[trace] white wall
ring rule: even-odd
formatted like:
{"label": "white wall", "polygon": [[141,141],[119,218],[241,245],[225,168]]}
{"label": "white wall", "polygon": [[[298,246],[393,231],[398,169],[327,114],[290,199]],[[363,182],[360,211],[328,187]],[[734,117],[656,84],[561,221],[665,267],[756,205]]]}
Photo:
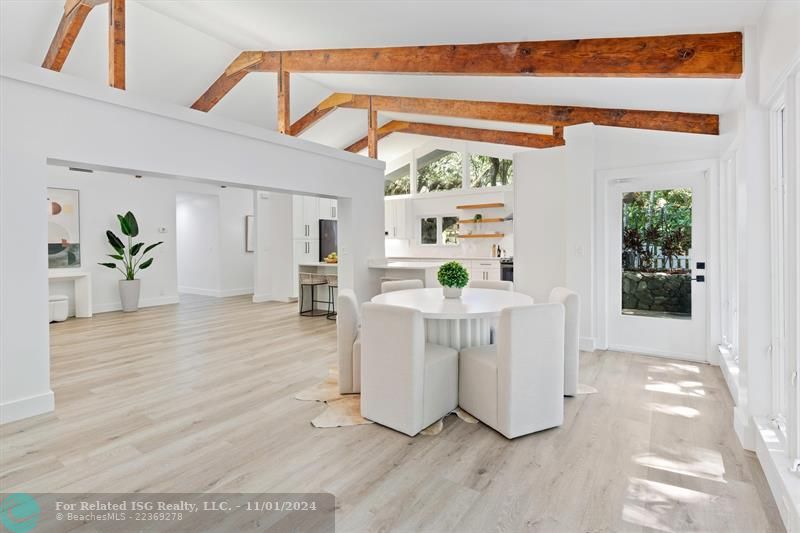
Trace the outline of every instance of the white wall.
{"label": "white wall", "polygon": [[95,168],[156,177],[174,177],[218,185],[225,184],[254,189],[266,189],[340,197],[340,286],[354,289],[361,301],[378,292],[378,276],[366,266],[369,257],[383,257],[383,163],[177,106],[155,103],[122,91],[99,86],[33,66],[4,61],[0,65],[0,136],[4,140],[0,159],[0,297],[0,420],[9,421],[52,410],[54,399],[49,383],[49,356],[47,314],[47,263],[46,250],[47,220],[41,215],[47,180],[47,162],[72,161]]}
{"label": "white wall", "polygon": [[220,296],[227,296],[252,294],[254,286],[255,253],[246,251],[245,216],[254,214],[254,192],[250,190],[229,187],[224,189],[219,189],[220,214],[219,219],[220,257]]}
{"label": "white wall", "polygon": [[176,198],[176,232],[177,280],[179,292],[212,296],[218,295],[220,288],[220,199],[217,195],[194,193],[177,193]]}
{"label": "white wall", "polygon": [[293,238],[291,223],[292,217],[292,195],[273,192],[259,191],[255,197],[256,220],[257,266],[253,302],[272,301],[289,301],[292,296]]}
{"label": "white wall", "polygon": [[[80,190],[81,270],[92,273],[92,299],[94,313],[121,309],[117,282],[122,276],[120,272],[100,266],[96,263],[113,261],[106,254],[113,253],[105,235],[106,230],[112,230],[122,239],[116,215],[132,211],[137,218],[140,228],[140,235],[137,240],[148,244],[164,240],[162,245],[151,252],[154,261],[151,267],[138,273],[142,281],[140,304],[144,307],[177,302],[177,273],[175,247],[175,189],[164,185],[165,180],[151,179],[137,179],[132,176],[103,172],[87,173],[71,171],[62,167],[47,166],[42,169],[46,174],[46,186],[51,187],[74,189]],[[74,315],[74,295],[71,282],[50,282],[50,293],[66,294],[70,299],[70,312]],[[165,233],[159,233],[158,228],[164,228]]]}
{"label": "white wall", "polygon": [[786,75],[790,69],[800,61],[800,8],[800,1],[779,1],[773,0],[766,3],[762,16],[758,24],[757,40],[758,56],[758,91],[759,99],[763,104],[772,97],[782,76]]}
{"label": "white wall", "polygon": [[515,176],[514,227],[514,270],[515,290],[529,294],[537,302],[546,302],[553,287],[566,285],[565,231],[566,171],[567,147],[559,147],[520,153],[514,157]]}
{"label": "white wall", "polygon": [[565,131],[566,146],[525,152],[515,155],[514,222],[514,267],[515,289],[530,295],[538,302],[547,302],[551,289],[557,286],[564,286],[577,292],[581,300],[581,322],[580,326],[581,350],[593,350],[595,345],[594,306],[594,225],[593,221],[595,149],[594,125],[568,127]]}

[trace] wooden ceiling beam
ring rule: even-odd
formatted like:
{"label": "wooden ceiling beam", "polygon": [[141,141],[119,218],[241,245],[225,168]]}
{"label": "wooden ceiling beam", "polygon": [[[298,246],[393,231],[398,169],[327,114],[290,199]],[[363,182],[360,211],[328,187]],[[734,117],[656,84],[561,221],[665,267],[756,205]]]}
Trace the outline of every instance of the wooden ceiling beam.
{"label": "wooden ceiling beam", "polygon": [[[525,42],[370,48],[244,52],[198,101],[203,105],[194,108],[208,111],[233,86],[241,79],[229,79],[235,74],[230,70],[238,62],[253,61],[247,71],[277,71],[280,55],[283,70],[290,72],[327,73],[382,73],[503,76],[705,78],[740,78],[743,70],[742,32],[721,33]],[[259,54],[272,58],[267,62],[253,59]]]}
{"label": "wooden ceiling beam", "polygon": [[721,33],[523,42],[341,49],[283,51],[284,68],[291,72],[338,72],[508,76],[582,77],[737,78],[742,74],[742,32]]}
{"label": "wooden ceiling beam", "polygon": [[[454,117],[493,121],[545,125],[560,127],[589,123],[606,126],[714,135],[719,135],[719,116],[712,114],[688,113],[665,111],[596,108],[586,107],[526,104],[518,103],[383,96],[372,96],[373,106],[377,111]],[[366,101],[369,97],[362,95],[337,96],[339,103],[337,107],[366,109]]]}
{"label": "wooden ceiling beam", "polygon": [[109,5],[109,53],[108,57],[109,65],[109,85],[116,88],[124,90],[126,85],[126,54],[125,50],[126,32],[125,27],[126,7],[125,0],[110,0]]}
{"label": "wooden ceiling beam", "polygon": [[191,108],[206,112],[211,109],[250,72],[278,72],[280,65],[280,54],[276,52],[244,51],[234,59],[219,78],[192,104]]}
{"label": "wooden ceiling beam", "polygon": [[67,0],[65,3],[64,12],[58,26],[41,67],[60,72],[88,15],[93,7],[107,2],[110,0]]}
{"label": "wooden ceiling beam", "polygon": [[[504,131],[425,123],[401,121],[391,121],[377,129],[376,136],[376,141],[397,132],[444,138],[509,145],[532,148],[549,148],[565,145],[564,139],[555,136],[523,132]],[[348,146],[345,150],[356,153],[368,147],[369,137],[365,137]]]}

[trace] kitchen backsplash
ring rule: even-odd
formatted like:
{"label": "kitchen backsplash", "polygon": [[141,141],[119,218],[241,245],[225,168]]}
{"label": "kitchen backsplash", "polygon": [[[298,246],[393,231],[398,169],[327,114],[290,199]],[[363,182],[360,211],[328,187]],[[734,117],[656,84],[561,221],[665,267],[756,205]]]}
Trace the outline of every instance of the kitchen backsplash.
{"label": "kitchen backsplash", "polygon": [[420,245],[412,241],[395,239],[385,239],[385,257],[451,257],[455,258],[462,257],[491,257],[492,244],[498,244],[504,251],[504,256],[508,257],[513,256],[513,235],[507,235],[501,239],[463,239],[458,245],[444,246]]}

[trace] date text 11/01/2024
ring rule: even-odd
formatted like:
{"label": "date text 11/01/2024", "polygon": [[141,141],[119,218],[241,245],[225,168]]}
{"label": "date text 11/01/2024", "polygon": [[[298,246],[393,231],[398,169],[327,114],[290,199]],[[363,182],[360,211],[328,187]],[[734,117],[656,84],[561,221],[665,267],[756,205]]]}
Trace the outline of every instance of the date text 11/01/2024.
{"label": "date text 11/01/2024", "polygon": [[123,511],[160,511],[193,513],[200,511],[229,511],[242,509],[248,511],[264,512],[269,511],[317,511],[316,501],[287,501],[265,500],[248,501],[244,503],[232,505],[228,502],[224,501],[206,501],[199,503],[195,503],[184,501],[171,502],[155,501],[127,501],[117,502],[99,501],[89,502],[85,501],[72,503],[64,502],[56,502],[56,511],[118,512]]}

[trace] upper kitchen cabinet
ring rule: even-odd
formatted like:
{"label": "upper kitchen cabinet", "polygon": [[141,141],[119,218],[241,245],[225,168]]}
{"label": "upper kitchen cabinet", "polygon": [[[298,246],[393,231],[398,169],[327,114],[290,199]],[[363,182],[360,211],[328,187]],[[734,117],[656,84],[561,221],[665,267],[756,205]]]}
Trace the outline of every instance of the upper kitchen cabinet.
{"label": "upper kitchen cabinet", "polygon": [[320,199],[315,197],[295,195],[293,197],[293,237],[296,239],[315,239],[319,238],[319,229]]}
{"label": "upper kitchen cabinet", "polygon": [[408,215],[409,201],[405,199],[391,199],[387,198],[385,201],[385,237],[393,239],[409,239],[410,233],[408,227],[410,220],[410,216]]}
{"label": "upper kitchen cabinet", "polygon": [[319,219],[329,219],[336,220],[338,217],[338,211],[337,200],[335,199],[319,198]]}

